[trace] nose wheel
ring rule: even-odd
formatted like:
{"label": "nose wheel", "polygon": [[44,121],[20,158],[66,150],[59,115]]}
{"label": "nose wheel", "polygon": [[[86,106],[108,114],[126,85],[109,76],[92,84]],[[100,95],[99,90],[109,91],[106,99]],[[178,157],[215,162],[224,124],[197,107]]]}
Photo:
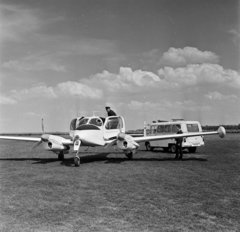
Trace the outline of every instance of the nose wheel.
{"label": "nose wheel", "polygon": [[74,159],[74,165],[77,167],[81,166],[80,165],[80,157],[79,156],[75,156]]}

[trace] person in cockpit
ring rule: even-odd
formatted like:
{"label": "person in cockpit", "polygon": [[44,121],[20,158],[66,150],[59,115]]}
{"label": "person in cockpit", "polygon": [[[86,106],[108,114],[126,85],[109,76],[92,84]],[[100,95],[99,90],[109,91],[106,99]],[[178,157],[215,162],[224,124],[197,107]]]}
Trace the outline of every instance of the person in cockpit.
{"label": "person in cockpit", "polygon": [[106,106],[105,108],[107,112],[108,116],[116,116],[116,113],[112,110],[111,109],[109,106]]}

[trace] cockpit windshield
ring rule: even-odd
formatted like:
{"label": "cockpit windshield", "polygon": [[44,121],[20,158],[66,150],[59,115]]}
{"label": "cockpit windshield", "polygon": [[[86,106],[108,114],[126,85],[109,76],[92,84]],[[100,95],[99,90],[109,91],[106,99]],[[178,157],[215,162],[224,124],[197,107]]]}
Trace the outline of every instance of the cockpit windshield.
{"label": "cockpit windshield", "polygon": [[87,118],[82,118],[84,119],[80,119],[77,123],[77,127],[79,127],[79,126],[87,124],[87,123],[89,119]]}
{"label": "cockpit windshield", "polygon": [[74,130],[79,128],[80,126],[89,124],[99,126],[99,127],[103,125],[103,122],[101,118],[98,117],[94,118],[96,117],[92,118],[82,118],[84,117],[72,120],[70,127],[71,130]]}
{"label": "cockpit windshield", "polygon": [[99,118],[92,118],[91,120],[90,118],[89,124],[100,126],[102,126],[102,120]]}

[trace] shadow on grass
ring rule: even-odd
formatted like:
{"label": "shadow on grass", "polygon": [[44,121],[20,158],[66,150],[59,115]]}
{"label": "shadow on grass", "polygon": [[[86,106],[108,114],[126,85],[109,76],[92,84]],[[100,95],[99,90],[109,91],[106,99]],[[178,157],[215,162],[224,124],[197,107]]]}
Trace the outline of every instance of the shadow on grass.
{"label": "shadow on grass", "polygon": [[[90,155],[80,156],[81,160],[81,164],[101,161],[105,161],[104,164],[112,163],[133,162],[145,161],[152,162],[162,162],[167,161],[176,162],[197,161],[204,162],[202,161],[207,161],[207,159],[199,157],[184,157],[183,155],[183,159],[179,160],[180,159],[174,159],[174,157],[144,158],[138,158],[136,155],[132,160],[128,160],[128,158],[122,157],[118,158],[114,157],[106,157],[111,153],[98,153],[100,154]],[[18,161],[16,162],[23,161],[35,161],[31,164],[46,164],[56,162],[60,162],[61,165],[70,166],[74,166],[74,157],[70,157],[72,158],[65,158],[64,160],[60,161],[56,158],[0,158],[0,161]]]}
{"label": "shadow on grass", "polygon": [[[133,157],[133,159],[132,160],[128,160],[128,158],[122,157],[117,158],[115,157],[106,157],[111,153],[98,153],[100,154],[92,155],[88,155],[82,156],[80,157],[81,161],[81,164],[88,163],[96,162],[101,161],[106,161],[103,163],[108,164],[116,164],[124,162],[139,162],[137,161],[159,162],[167,161],[174,162],[198,161],[202,162],[207,161],[207,159],[198,157],[186,157],[181,160],[172,158],[173,157],[155,158],[141,158]],[[73,158],[69,158],[71,159],[66,159],[60,163],[62,164],[60,165],[70,166],[74,166],[74,162]]]}

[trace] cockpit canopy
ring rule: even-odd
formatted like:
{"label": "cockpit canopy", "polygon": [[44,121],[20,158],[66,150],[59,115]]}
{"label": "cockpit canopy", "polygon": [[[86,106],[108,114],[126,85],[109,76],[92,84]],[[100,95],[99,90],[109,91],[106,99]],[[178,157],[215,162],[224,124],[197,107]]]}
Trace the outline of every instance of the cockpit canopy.
{"label": "cockpit canopy", "polygon": [[123,127],[123,122],[121,117],[109,117],[105,119],[106,118],[98,117],[82,117],[78,118],[75,118],[71,121],[70,126],[70,130],[78,130],[78,128],[82,126],[87,124],[94,125],[100,127],[104,125],[105,125],[105,129],[109,130],[116,129],[122,129]]}
{"label": "cockpit canopy", "polygon": [[75,130],[79,128],[80,126],[88,124],[99,126],[99,127],[103,125],[103,120],[101,118],[97,117],[87,118],[82,117],[80,118],[76,118],[71,121],[70,126],[70,130]]}

